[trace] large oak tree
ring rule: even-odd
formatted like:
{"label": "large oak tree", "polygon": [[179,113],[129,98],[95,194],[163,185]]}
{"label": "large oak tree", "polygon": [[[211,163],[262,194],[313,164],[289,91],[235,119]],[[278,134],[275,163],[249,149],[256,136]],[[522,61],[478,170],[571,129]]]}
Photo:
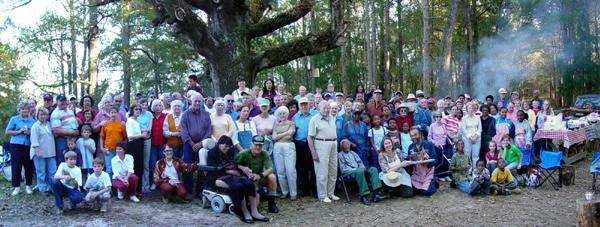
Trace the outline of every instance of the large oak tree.
{"label": "large oak tree", "polygon": [[[272,0],[144,0],[152,5],[156,13],[153,23],[156,27],[164,23],[171,25],[175,32],[186,37],[192,47],[208,61],[208,73],[212,81],[214,95],[223,95],[232,91],[237,87],[234,79],[238,76],[244,76],[248,81],[253,82],[258,72],[284,64],[301,57],[315,55],[344,45],[347,40],[344,35],[346,28],[346,23],[343,16],[344,8],[347,0],[329,0],[328,6],[330,19],[328,28],[275,46],[261,48],[265,51],[259,51],[251,45],[252,39],[266,36],[275,31],[300,19],[313,10],[317,0],[298,0],[294,6],[275,15],[267,15],[274,6]],[[97,5],[104,5],[122,0],[105,0]],[[206,21],[197,15],[198,9],[206,14]]]}

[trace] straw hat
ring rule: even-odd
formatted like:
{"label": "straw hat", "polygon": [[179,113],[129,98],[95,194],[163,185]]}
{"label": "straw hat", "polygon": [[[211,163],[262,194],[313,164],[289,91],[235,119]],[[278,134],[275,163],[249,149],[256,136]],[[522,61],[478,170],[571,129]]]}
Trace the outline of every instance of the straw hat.
{"label": "straw hat", "polygon": [[398,187],[402,182],[402,175],[401,175],[396,172],[391,172],[383,175],[383,179],[382,179],[385,184],[390,187]]}

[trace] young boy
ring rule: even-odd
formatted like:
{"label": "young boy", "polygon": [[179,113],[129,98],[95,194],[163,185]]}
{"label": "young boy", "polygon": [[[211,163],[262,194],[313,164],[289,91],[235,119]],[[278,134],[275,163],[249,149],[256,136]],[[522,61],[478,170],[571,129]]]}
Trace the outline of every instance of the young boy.
{"label": "young boy", "polygon": [[106,205],[109,200],[110,196],[110,189],[112,185],[111,180],[108,174],[103,171],[104,167],[104,160],[100,158],[95,158],[93,161],[93,169],[94,173],[90,175],[84,187],[88,192],[85,198],[86,203],[91,205],[96,202],[100,202],[100,212],[106,212]]}
{"label": "young boy", "polygon": [[121,122],[117,120],[119,113],[119,107],[112,106],[109,110],[110,119],[106,125],[102,127],[99,140],[101,151],[104,155],[106,166],[106,171],[112,179],[113,174],[111,162],[116,155],[115,144],[120,141],[127,137],[126,133],[125,126],[121,125]]}
{"label": "young boy", "polygon": [[510,170],[507,170],[505,160],[502,158],[498,158],[498,162],[497,167],[492,174],[491,181],[492,179],[492,184],[489,188],[492,190],[492,194],[495,195],[499,193],[507,195],[514,194],[518,194],[522,191],[516,187],[519,185],[515,182]]}
{"label": "young boy", "polygon": [[67,147],[64,151],[63,149],[63,157],[68,151],[72,151],[75,152],[77,156],[76,159],[76,166],[80,167],[81,169],[82,163],[82,155],[80,151],[76,146],[77,137],[68,137],[67,140]]}
{"label": "young boy", "polygon": [[88,125],[83,125],[81,129],[81,135],[83,136],[76,141],[76,147],[80,152],[81,150],[82,164],[80,167],[82,171],[83,184],[85,185],[87,180],[87,175],[93,173],[93,155],[95,151],[96,144],[94,140],[90,138],[91,133],[91,127]]}
{"label": "young boy", "polygon": [[82,176],[80,168],[76,166],[77,153],[70,151],[65,153],[65,162],[61,163],[58,168],[54,176],[53,187],[53,193],[55,200],[55,204],[57,208],[57,215],[63,215],[63,208],[64,204],[62,200],[63,197],[67,197],[70,199],[70,203],[67,207],[67,210],[73,209],[79,203],[83,201],[81,193],[79,189],[80,184],[81,186]]}
{"label": "young boy", "polygon": [[406,160],[408,156],[408,147],[413,143],[410,137],[409,131],[410,129],[409,123],[407,122],[403,122],[401,126],[402,130],[401,135],[400,133],[403,158]]}
{"label": "young boy", "polygon": [[468,194],[471,197],[473,192],[481,188],[481,192],[484,197],[488,195],[488,191],[491,184],[490,179],[490,175],[489,171],[485,166],[485,161],[481,159],[479,160],[478,160],[476,164],[476,168],[472,173],[473,177],[473,181],[471,182],[470,189],[470,190]]}

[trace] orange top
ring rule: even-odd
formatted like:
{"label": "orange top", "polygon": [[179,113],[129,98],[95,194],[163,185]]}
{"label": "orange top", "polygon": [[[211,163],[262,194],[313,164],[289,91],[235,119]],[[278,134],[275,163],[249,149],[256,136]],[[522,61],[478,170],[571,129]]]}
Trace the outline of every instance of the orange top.
{"label": "orange top", "polygon": [[104,137],[104,147],[111,151],[116,151],[115,144],[120,141],[127,137],[126,132],[125,126],[121,125],[121,121],[108,121],[107,125],[102,127],[101,131],[100,136]]}

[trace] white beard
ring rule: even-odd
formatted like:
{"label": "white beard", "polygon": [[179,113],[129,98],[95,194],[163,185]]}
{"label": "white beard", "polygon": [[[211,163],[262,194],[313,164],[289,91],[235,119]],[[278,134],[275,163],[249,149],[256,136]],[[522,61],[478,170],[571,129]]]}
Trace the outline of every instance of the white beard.
{"label": "white beard", "polygon": [[406,105],[408,106],[409,110],[409,112],[414,112],[416,108],[416,103],[407,103]]}

